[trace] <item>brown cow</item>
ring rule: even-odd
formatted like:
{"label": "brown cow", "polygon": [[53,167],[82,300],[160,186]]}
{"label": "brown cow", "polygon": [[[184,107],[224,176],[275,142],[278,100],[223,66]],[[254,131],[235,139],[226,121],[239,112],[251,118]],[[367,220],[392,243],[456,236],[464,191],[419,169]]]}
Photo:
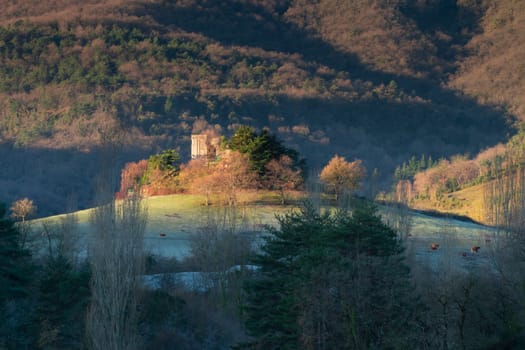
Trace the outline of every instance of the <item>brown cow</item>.
{"label": "brown cow", "polygon": [[472,246],[471,248],[471,252],[474,253],[478,253],[478,252],[480,248],[479,246]]}
{"label": "brown cow", "polygon": [[432,250],[436,250],[438,249],[440,245],[437,243],[431,243],[430,248]]}

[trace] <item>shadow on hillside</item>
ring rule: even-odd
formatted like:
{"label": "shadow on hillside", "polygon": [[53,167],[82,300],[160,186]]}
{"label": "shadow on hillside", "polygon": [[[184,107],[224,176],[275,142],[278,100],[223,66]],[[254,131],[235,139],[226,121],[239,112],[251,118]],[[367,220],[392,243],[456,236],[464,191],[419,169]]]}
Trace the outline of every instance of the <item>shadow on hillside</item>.
{"label": "shadow on hillside", "polygon": [[421,31],[431,38],[438,49],[437,56],[451,63],[456,60],[458,56],[465,54],[464,47],[473,36],[482,30],[480,26],[481,12],[473,8],[466,6],[460,6],[457,1],[449,0],[441,0],[443,1],[427,2],[422,6],[415,2],[406,2],[400,9],[402,14],[413,21]]}
{"label": "shadow on hillside", "polygon": [[481,12],[471,7],[458,5],[458,2],[453,0],[441,0],[443,1],[427,2],[422,7],[416,2],[406,2],[400,9],[401,13],[415,22],[420,30],[429,35],[433,35],[437,32],[441,32],[450,37],[452,44],[457,44],[464,45],[471,39],[473,35],[481,31],[480,22],[482,16]]}
{"label": "shadow on hillside", "polygon": [[[9,204],[16,200],[26,197],[33,199],[38,208],[36,215],[40,217],[63,213],[69,210],[85,209],[93,206],[93,201],[95,190],[95,179],[99,171],[101,152],[96,149],[88,153],[72,149],[61,150],[36,148],[17,148],[4,142],[0,147],[0,158],[2,162],[0,169],[0,202]],[[120,180],[120,170],[126,162],[146,157],[146,151],[134,149],[128,149],[120,155],[113,165],[116,170],[115,184]]]}
{"label": "shadow on hillside", "polygon": [[[289,23],[281,20],[284,8],[270,11],[254,5],[232,0],[219,1],[201,1],[191,7],[183,7],[166,0],[163,5],[151,3],[138,11],[137,15],[148,15],[161,24],[204,35],[223,44],[256,47],[271,51],[302,55],[305,60],[318,62],[338,70],[348,70],[352,79],[358,78],[378,84],[395,81],[400,88],[412,95],[422,97],[424,101],[410,103],[382,100],[372,97],[354,100],[276,96],[271,99],[261,94],[249,97],[207,96],[215,102],[216,110],[210,111],[198,92],[173,97],[173,109],[158,128],[171,135],[175,143],[169,147],[183,146],[181,154],[187,153],[188,143],[177,136],[174,124],[179,116],[190,111],[192,116],[216,114],[219,119],[211,121],[222,125],[224,129],[235,124],[249,124],[259,127],[271,126],[272,131],[281,130],[278,134],[288,145],[299,149],[303,157],[307,158],[312,169],[318,169],[336,152],[350,159],[359,158],[365,159],[368,169],[381,168],[384,180],[390,176],[394,167],[412,155],[430,154],[435,158],[460,153],[474,154],[484,148],[505,140],[510,129],[502,112],[490,106],[481,106],[473,100],[441,86],[439,82],[431,79],[418,79],[373,71],[362,65],[355,56],[338,51],[334,47]],[[46,202],[49,207],[45,214],[64,212],[67,196],[77,196],[79,207],[89,206],[93,197],[93,179],[98,170],[95,156],[72,150],[15,149],[5,145],[0,147],[0,200],[9,201],[25,196],[33,197],[38,205]],[[162,109],[164,96],[150,103],[155,113]],[[138,151],[128,160],[136,160],[147,155]],[[145,124],[142,129],[148,133],[153,125]],[[270,115],[277,116],[279,121],[267,120]],[[294,126],[306,126],[308,130],[302,133],[305,127],[294,130]]]}
{"label": "shadow on hillside", "polygon": [[234,45],[256,47],[269,51],[273,51],[291,54],[300,54],[308,61],[317,61],[339,70],[356,70],[361,69],[358,58],[348,55],[341,55],[329,44],[308,34],[294,25],[281,20],[285,8],[277,8],[270,12],[268,8],[235,0],[226,0],[224,1],[195,1],[192,6],[179,6],[175,3],[151,4],[137,10],[137,15],[149,15],[160,24],[182,29],[188,32],[199,33],[227,45]]}
{"label": "shadow on hillside", "polygon": [[[225,95],[199,96],[186,94],[173,97],[173,107],[171,118],[167,116],[157,125],[158,129],[169,130],[170,126],[178,122],[177,118],[189,109],[193,115],[210,116],[209,104],[214,106],[215,119],[208,118],[209,123],[220,124],[227,135],[239,124],[247,124],[259,128],[268,127],[290,146],[299,150],[312,168],[319,168],[335,153],[346,156],[350,159],[359,158],[364,159],[369,169],[380,168],[385,179],[391,176],[395,167],[413,155],[430,155],[435,159],[456,154],[467,154],[474,155],[483,149],[505,140],[509,129],[500,112],[490,108],[481,108],[470,100],[456,97],[456,103],[462,104],[462,108],[439,102],[423,103],[402,103],[374,98],[367,100],[350,101],[342,98],[296,97],[285,95],[278,95],[271,99],[263,95],[229,96]],[[181,156],[185,159],[189,158],[187,144],[180,144]],[[174,134],[175,130],[171,130],[172,140],[181,140],[181,135]],[[153,124],[145,124],[143,129],[148,130]],[[155,103],[161,105],[163,101]]]}
{"label": "shadow on hillside", "polygon": [[[440,80],[425,78],[421,79],[375,71],[362,64],[356,56],[338,50],[328,43],[294,25],[283,20],[283,14],[286,10],[285,5],[273,9],[234,0],[193,2],[191,6],[179,6],[174,3],[150,4],[146,7],[137,9],[137,15],[148,15],[162,25],[202,34],[225,45],[237,45],[261,48],[265,50],[302,55],[305,60],[321,63],[339,71],[349,71],[352,79],[360,79],[372,82],[376,85],[393,81],[405,91],[435,102],[464,108],[477,114],[489,113],[496,116],[500,119],[505,118],[498,112],[494,112],[490,107],[478,106],[476,102],[465,97],[458,97],[457,93],[443,87]],[[475,23],[476,14],[460,8],[455,4],[445,1],[435,9],[436,13],[419,13],[413,8],[408,7],[401,9],[407,16],[415,21],[423,32],[447,31],[455,44],[464,44],[477,29],[476,27],[469,28],[469,33],[460,33],[460,27],[454,22],[455,18],[469,19]],[[452,49],[443,53],[443,58],[451,61]],[[433,18],[438,15],[447,15],[453,18]]]}
{"label": "shadow on hillside", "polygon": [[[477,106],[466,100],[463,110],[437,103],[401,103],[376,99],[365,101],[349,101],[344,99],[296,98],[284,95],[276,96],[271,100],[261,95],[242,97],[208,96],[218,108],[214,112],[218,117],[212,123],[222,125],[224,132],[228,135],[235,124],[248,124],[259,128],[268,127],[289,146],[297,149],[314,172],[319,169],[336,153],[350,160],[357,158],[363,159],[369,172],[376,168],[380,169],[383,183],[387,184],[395,167],[413,155],[430,155],[435,159],[461,153],[475,154],[482,149],[504,140],[508,129],[500,115],[494,110]],[[4,144],[0,148],[0,201],[9,203],[24,196],[33,199],[39,208],[38,215],[43,216],[65,212],[72,199],[79,209],[90,207],[93,203],[95,185],[94,180],[100,169],[96,150],[88,154],[77,150],[29,149],[17,148]],[[207,102],[193,95],[175,96],[172,118],[163,119],[158,128],[166,131],[173,143],[157,144],[160,148],[178,148],[184,161],[189,158],[189,141],[181,136],[175,125],[177,116],[191,110],[193,115],[209,115]],[[146,158],[160,149],[138,150],[130,149],[114,165],[117,170],[116,183],[118,183],[118,172],[127,161],[135,161]],[[272,121],[267,118],[271,115],[279,117]]]}

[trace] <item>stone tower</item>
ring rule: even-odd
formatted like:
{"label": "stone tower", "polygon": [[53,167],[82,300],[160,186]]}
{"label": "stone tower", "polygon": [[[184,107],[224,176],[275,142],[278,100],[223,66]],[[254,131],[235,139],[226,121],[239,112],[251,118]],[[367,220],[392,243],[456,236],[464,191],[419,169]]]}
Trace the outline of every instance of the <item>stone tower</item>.
{"label": "stone tower", "polygon": [[208,135],[206,134],[193,134],[195,135],[191,135],[191,159],[195,159],[204,158],[208,156],[208,142],[207,144]]}
{"label": "stone tower", "polygon": [[220,137],[212,136],[208,134],[193,134],[191,137],[191,159],[200,159],[205,158],[209,160],[214,160],[217,154],[219,147],[220,141]]}

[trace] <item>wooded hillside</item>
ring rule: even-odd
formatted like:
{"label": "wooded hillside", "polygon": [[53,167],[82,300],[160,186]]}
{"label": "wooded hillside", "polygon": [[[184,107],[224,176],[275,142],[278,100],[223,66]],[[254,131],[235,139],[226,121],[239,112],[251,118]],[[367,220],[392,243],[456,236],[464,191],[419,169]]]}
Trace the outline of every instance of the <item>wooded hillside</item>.
{"label": "wooded hillside", "polygon": [[91,204],[91,180],[96,170],[96,152],[103,138],[120,131],[125,154],[120,161],[137,160],[167,147],[178,149],[183,158],[188,159],[190,134],[210,127],[229,136],[238,124],[248,124],[258,128],[267,127],[288,145],[301,151],[315,171],[336,152],[348,159],[363,158],[368,169],[379,168],[384,175],[391,174],[395,166],[413,155],[432,155],[435,159],[456,153],[475,152],[504,140],[513,118],[525,119],[525,103],[521,96],[524,72],[517,57],[522,57],[525,13],[518,1],[435,0],[419,1],[258,0],[234,1],[40,1],[0,1],[0,132],[2,163],[0,170],[0,195],[6,202],[28,195],[47,213],[64,211],[65,197],[75,197],[81,207]]}

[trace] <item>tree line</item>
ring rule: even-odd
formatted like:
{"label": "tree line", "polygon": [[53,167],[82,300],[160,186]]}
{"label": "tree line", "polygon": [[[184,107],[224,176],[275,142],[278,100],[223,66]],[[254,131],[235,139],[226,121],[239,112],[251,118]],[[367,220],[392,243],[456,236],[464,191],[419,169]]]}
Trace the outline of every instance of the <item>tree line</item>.
{"label": "tree line", "polygon": [[517,132],[507,143],[494,146],[486,149],[472,158],[465,155],[456,155],[448,159],[443,158],[434,162],[431,157],[426,158],[422,156],[418,161],[414,155],[409,161],[397,167],[393,176],[395,187],[396,199],[407,197],[407,201],[415,199],[430,199],[439,202],[445,194],[453,192],[476,185],[489,183],[502,177],[502,175],[514,173],[522,167],[523,160],[515,155],[525,142],[523,126]]}
{"label": "tree line", "polygon": [[[122,202],[114,202],[110,184],[90,219],[95,230],[86,261],[79,261],[67,240],[74,231],[75,217],[67,215],[56,228],[44,226],[48,251],[43,255],[22,239],[20,224],[6,217],[4,209],[0,222],[1,260],[0,307],[4,316],[0,321],[0,346],[9,349],[170,349],[175,345],[181,349],[211,349],[232,347],[240,349],[473,349],[483,347],[518,349],[523,345],[522,324],[525,302],[519,287],[523,280],[521,265],[523,241],[517,236],[512,240],[499,240],[504,251],[494,250],[497,269],[475,268],[465,271],[449,265],[445,254],[438,266],[415,263],[410,240],[410,225],[396,230],[388,226],[375,205],[363,199],[350,201],[351,205],[323,211],[309,204],[279,217],[277,227],[267,229],[257,249],[243,239],[245,232],[227,218],[235,220],[235,206],[207,207],[208,221],[193,239],[188,263],[204,272],[207,289],[188,291],[167,277],[158,289],[145,289],[140,277],[154,266],[160,267],[158,258],[145,256],[142,244],[147,211],[137,196],[129,196]],[[211,210],[219,210],[215,219]]]}
{"label": "tree line", "polygon": [[[359,161],[347,162],[343,157],[335,156],[320,174],[331,192],[337,206],[325,209],[308,204],[279,217],[277,226],[267,228],[260,236],[250,236],[238,221],[237,202],[226,195],[220,205],[203,207],[206,219],[192,239],[188,260],[167,263],[158,257],[144,253],[144,235],[148,214],[140,195],[140,183],[120,201],[114,201],[115,171],[111,157],[100,165],[106,172],[99,182],[98,204],[90,218],[94,232],[84,261],[75,250],[75,215],[67,215],[54,227],[44,224],[38,239],[28,240],[24,233],[28,217],[35,206],[28,200],[19,201],[11,209],[15,222],[2,213],[0,222],[1,260],[0,308],[4,317],[0,322],[0,347],[21,349],[169,349],[175,344],[182,349],[210,349],[232,347],[240,349],[471,349],[485,347],[519,349],[524,341],[522,332],[525,301],[519,287],[523,282],[523,242],[520,231],[523,207],[512,193],[523,187],[519,181],[505,179],[490,198],[510,198],[506,205],[511,211],[493,210],[499,213],[510,213],[499,220],[514,223],[505,227],[490,251],[494,264],[461,270],[451,265],[452,257],[444,250],[437,265],[419,262],[414,251],[409,215],[400,211],[386,218],[370,201],[353,196],[365,171]],[[227,165],[214,165],[224,181],[243,166],[257,176],[258,162],[251,162],[251,154],[231,151],[234,156]],[[150,158],[156,170],[172,175],[183,172],[175,152],[168,151]],[[253,151],[268,136],[245,127],[232,146]],[[168,277],[172,271],[187,271],[202,272],[203,280],[198,289],[187,289]],[[142,276],[156,270],[164,272],[158,288],[144,288]],[[511,154],[517,162],[523,155],[520,142]],[[443,228],[442,239],[447,242],[454,239],[450,229]]]}
{"label": "tree line", "polygon": [[[265,129],[258,133],[254,128],[247,126],[240,126],[230,138],[222,138],[219,149],[207,156],[192,160],[185,164],[181,164],[177,150],[169,149],[155,155],[150,156],[148,160],[128,163],[121,172],[121,183],[117,198],[125,198],[128,194],[139,191],[145,195],[158,195],[178,193],[191,193],[205,195],[205,205],[209,205],[212,197],[230,205],[236,204],[239,191],[259,189],[275,191],[278,195],[281,204],[285,204],[291,191],[303,191],[306,179],[306,160],[299,157],[299,152],[284,146],[275,136]],[[365,176],[366,171],[360,160],[349,162],[343,157],[335,155],[319,174],[319,178],[325,185],[327,193],[334,193],[336,202],[344,193],[352,193],[358,188]]]}

